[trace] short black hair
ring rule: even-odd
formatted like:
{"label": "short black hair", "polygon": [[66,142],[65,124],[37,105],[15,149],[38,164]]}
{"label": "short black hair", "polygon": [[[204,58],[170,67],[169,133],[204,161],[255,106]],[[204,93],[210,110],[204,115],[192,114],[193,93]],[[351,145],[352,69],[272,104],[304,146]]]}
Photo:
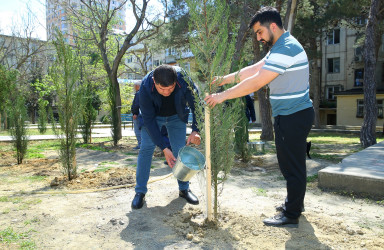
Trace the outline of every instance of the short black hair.
{"label": "short black hair", "polygon": [[161,65],[154,70],[153,74],[154,80],[156,84],[160,84],[161,86],[166,87],[173,85],[177,80],[177,74],[175,68],[169,65]]}
{"label": "short black hair", "polygon": [[276,8],[270,6],[267,6],[263,7],[258,11],[256,13],[252,18],[249,24],[249,28],[252,29],[253,26],[258,22],[260,22],[260,25],[267,27],[272,23],[276,23],[277,26],[281,29],[283,29],[282,20],[280,14]]}

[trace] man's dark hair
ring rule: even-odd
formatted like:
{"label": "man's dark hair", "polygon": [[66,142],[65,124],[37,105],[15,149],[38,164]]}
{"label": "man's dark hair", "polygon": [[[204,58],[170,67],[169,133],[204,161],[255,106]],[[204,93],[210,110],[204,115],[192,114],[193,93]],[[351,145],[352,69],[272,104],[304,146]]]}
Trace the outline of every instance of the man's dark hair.
{"label": "man's dark hair", "polygon": [[154,79],[156,84],[160,84],[161,86],[166,87],[173,85],[177,80],[177,74],[175,68],[169,65],[161,65],[154,70],[153,75]]}
{"label": "man's dark hair", "polygon": [[276,8],[268,6],[264,7],[263,7],[258,11],[256,13],[252,18],[249,25],[250,30],[257,22],[260,22],[260,25],[267,27],[272,23],[276,23],[277,26],[281,29],[283,29],[282,20],[280,14],[277,10]]}

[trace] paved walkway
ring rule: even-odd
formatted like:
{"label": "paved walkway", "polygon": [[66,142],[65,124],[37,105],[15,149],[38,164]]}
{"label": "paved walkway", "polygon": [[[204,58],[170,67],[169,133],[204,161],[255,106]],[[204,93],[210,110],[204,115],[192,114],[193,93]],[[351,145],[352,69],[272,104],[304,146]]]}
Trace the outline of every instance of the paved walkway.
{"label": "paved walkway", "polygon": [[329,188],[355,192],[358,193],[364,193],[384,197],[384,141],[376,144],[361,151],[347,157],[343,159],[341,163],[327,167],[319,171],[318,175],[319,177],[319,186],[325,188]]}
{"label": "paved walkway", "polygon": [[[92,137],[94,138],[98,138],[111,137],[111,128],[105,127],[100,127],[98,128],[94,128],[92,131]],[[28,140],[48,140],[57,139],[57,135],[30,135]],[[131,126],[127,126],[124,128],[122,128],[122,136],[125,137],[131,136],[135,136],[134,132]],[[10,136],[0,136],[0,141],[12,141],[12,137]],[[187,134],[191,134],[191,128],[187,128]],[[76,136],[78,137],[76,138],[82,138],[81,134],[80,134]]]}

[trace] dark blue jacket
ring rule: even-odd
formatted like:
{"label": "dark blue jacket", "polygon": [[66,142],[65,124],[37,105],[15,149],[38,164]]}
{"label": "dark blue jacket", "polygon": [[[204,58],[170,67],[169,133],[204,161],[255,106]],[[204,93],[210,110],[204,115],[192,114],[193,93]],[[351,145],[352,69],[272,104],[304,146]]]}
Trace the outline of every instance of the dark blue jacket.
{"label": "dark blue jacket", "polygon": [[[143,78],[139,93],[139,98],[140,108],[144,122],[144,126],[147,130],[154,144],[158,146],[163,150],[166,146],[166,144],[162,137],[160,130],[157,124],[156,117],[160,110],[162,104],[161,101],[161,96],[157,91],[154,85],[153,76],[153,70]],[[195,98],[193,91],[197,93],[197,88],[184,70],[180,67],[174,66],[177,73],[177,82],[174,90],[175,94],[175,105],[177,114],[182,121],[186,123],[188,122],[188,116],[191,108],[193,115],[192,131],[198,131],[195,113]]]}

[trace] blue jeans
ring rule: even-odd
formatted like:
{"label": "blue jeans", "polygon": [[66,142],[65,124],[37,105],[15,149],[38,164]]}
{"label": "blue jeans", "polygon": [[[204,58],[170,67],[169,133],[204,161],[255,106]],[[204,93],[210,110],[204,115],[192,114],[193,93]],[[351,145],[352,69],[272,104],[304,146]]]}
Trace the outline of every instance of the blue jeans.
{"label": "blue jeans", "polygon": [[141,144],[141,129],[139,127],[139,122],[138,118],[137,118],[133,120],[134,130],[135,135],[137,139],[138,145],[139,148]]}
{"label": "blue jeans", "polygon": [[[143,126],[141,130],[141,136],[142,140],[138,158],[136,176],[136,183],[135,192],[146,193],[147,191],[147,183],[149,179],[150,171],[152,160],[153,155],[156,145],[152,141],[149,135],[145,126]],[[166,117],[155,117],[159,128],[165,125],[168,131],[168,135],[172,149],[173,155],[177,158],[179,150],[184,146],[186,142],[186,124],[176,115]],[[189,189],[189,182],[184,182],[178,180],[179,190],[185,190]]]}

